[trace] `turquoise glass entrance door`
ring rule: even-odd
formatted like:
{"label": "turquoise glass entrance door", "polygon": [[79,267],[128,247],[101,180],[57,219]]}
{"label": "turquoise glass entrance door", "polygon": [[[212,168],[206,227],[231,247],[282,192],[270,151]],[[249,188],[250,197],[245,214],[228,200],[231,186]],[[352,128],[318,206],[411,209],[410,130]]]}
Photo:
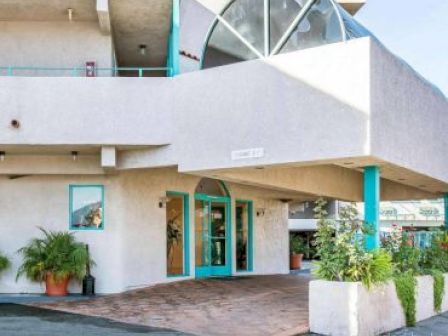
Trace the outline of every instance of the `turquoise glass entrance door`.
{"label": "turquoise glass entrance door", "polygon": [[226,197],[216,197],[205,195],[196,195],[195,206],[195,271],[196,277],[227,276],[231,275],[231,257],[230,250],[231,244],[230,231],[230,200]]}

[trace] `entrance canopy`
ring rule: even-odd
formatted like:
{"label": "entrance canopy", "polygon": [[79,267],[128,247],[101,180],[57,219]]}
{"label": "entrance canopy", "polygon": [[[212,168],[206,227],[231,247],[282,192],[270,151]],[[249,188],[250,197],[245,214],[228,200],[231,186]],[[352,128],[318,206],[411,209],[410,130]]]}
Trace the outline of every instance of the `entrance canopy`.
{"label": "entrance canopy", "polygon": [[338,4],[332,0],[232,0],[225,8],[222,13],[217,15],[207,38],[202,59],[204,69],[206,68],[275,55],[281,53],[294,51],[371,35],[371,33],[357,22]]}

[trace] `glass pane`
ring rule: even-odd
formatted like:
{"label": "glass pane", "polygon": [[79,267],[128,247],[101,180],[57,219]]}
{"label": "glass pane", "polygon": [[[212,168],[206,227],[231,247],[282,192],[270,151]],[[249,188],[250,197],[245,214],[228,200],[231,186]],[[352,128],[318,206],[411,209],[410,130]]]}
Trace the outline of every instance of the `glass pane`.
{"label": "glass pane", "polygon": [[260,0],[238,0],[223,13],[223,18],[242,36],[263,55],[264,49],[264,1]]}
{"label": "glass pane", "polygon": [[303,6],[308,0],[297,1],[293,0],[275,0],[270,2],[270,45],[272,50],[284,34],[295,18],[296,18]]}
{"label": "glass pane", "polygon": [[249,221],[248,207],[248,203],[236,203],[236,249],[237,270],[242,271],[248,271],[248,234],[249,226],[248,219]]}
{"label": "glass pane", "polygon": [[196,266],[209,266],[209,231],[208,226],[209,222],[208,203],[200,200],[196,200],[195,203],[195,260]]}
{"label": "glass pane", "polygon": [[184,203],[183,196],[170,196],[166,206],[167,232],[167,275],[184,275]]}
{"label": "glass pane", "polygon": [[237,36],[232,33],[220,22],[218,22],[215,27],[206,48],[203,64],[203,68],[209,68],[224,65],[235,63],[247,60],[256,59],[257,57]]}
{"label": "glass pane", "polygon": [[318,0],[292,34],[281,50],[282,53],[309,48],[331,43],[340,42],[343,38],[339,19],[332,3],[328,0]]}
{"label": "glass pane", "polygon": [[212,203],[211,220],[211,231],[212,235],[211,244],[211,264],[214,266],[225,266],[226,262],[226,209],[225,204],[221,203]]}

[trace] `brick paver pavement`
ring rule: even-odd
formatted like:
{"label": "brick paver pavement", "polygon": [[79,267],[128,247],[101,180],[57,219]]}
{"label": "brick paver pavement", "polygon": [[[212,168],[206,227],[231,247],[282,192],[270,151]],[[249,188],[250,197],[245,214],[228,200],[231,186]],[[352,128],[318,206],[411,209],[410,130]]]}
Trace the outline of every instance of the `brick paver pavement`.
{"label": "brick paver pavement", "polygon": [[274,275],[272,276],[255,276],[183,281],[130,291],[125,293],[110,295],[82,301],[37,304],[42,307],[86,315],[104,317],[123,322],[171,329],[206,336],[236,335],[241,336],[273,335],[284,336],[302,333],[308,331],[308,283],[311,279],[305,275]]}

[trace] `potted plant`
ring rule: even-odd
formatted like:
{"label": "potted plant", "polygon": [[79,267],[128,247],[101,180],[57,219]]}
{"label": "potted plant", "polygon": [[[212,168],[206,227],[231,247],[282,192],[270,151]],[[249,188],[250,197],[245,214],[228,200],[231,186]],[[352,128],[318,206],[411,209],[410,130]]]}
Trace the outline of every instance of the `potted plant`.
{"label": "potted plant", "polygon": [[290,237],[290,269],[294,270],[302,268],[301,267],[302,259],[308,248],[303,238],[297,235],[292,234]]}
{"label": "potted plant", "polygon": [[70,279],[82,280],[86,273],[86,265],[93,265],[94,263],[90,258],[85,245],[77,241],[73,233],[65,232],[57,232],[47,231],[41,228],[44,238],[34,238],[24,247],[17,252],[23,255],[23,264],[19,267],[16,280],[23,275],[32,281],[41,282],[45,281],[46,287],[46,294],[50,296],[64,296],[68,294],[67,289]]}
{"label": "potted plant", "polygon": [[0,253],[0,273],[5,270],[9,268],[10,264],[10,262],[8,258]]}

